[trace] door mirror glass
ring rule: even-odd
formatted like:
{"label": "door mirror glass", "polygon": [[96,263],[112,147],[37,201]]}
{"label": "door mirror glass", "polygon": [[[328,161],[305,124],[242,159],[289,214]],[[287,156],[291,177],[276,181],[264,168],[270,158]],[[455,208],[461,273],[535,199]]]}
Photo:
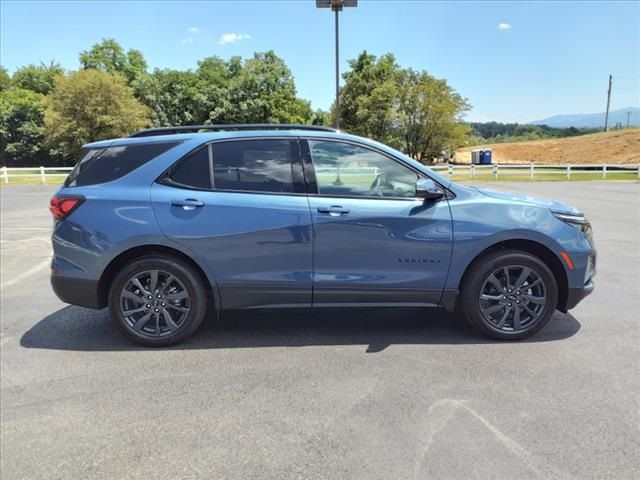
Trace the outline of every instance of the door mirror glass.
{"label": "door mirror glass", "polygon": [[444,192],[442,188],[432,180],[428,178],[419,178],[416,183],[416,197],[427,199],[438,199],[444,196]]}

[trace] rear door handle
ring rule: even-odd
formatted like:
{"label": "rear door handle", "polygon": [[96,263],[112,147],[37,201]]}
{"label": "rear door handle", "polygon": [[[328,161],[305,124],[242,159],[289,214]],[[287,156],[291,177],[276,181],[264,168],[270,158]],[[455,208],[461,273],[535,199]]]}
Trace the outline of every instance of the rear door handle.
{"label": "rear door handle", "polygon": [[205,202],[195,199],[190,198],[181,200],[175,199],[171,200],[171,206],[179,206],[186,210],[192,210],[198,207],[203,207]]}
{"label": "rear door handle", "polygon": [[324,207],[318,207],[317,210],[320,213],[328,214],[331,216],[340,216],[348,214],[350,210],[341,206],[337,205],[332,205],[334,206]]}

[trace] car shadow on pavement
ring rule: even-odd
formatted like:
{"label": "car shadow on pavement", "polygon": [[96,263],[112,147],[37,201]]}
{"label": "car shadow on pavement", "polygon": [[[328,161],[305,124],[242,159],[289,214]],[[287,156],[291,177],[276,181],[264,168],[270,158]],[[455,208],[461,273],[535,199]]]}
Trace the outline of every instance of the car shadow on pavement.
{"label": "car shadow on pavement", "polygon": [[[228,311],[218,319],[208,318],[194,335],[182,343],[167,349],[210,349],[347,345],[364,345],[367,353],[375,353],[395,344],[469,344],[502,343],[482,336],[469,326],[461,316],[436,309],[400,308],[364,308],[358,309],[276,310]],[[109,321],[107,309],[96,311],[73,306],[67,306],[45,317],[24,334],[20,341],[21,347],[81,351],[115,351],[145,349],[122,336]],[[524,342],[543,342],[566,339],[576,334],[582,325],[571,315],[556,312],[547,326],[540,332]]]}

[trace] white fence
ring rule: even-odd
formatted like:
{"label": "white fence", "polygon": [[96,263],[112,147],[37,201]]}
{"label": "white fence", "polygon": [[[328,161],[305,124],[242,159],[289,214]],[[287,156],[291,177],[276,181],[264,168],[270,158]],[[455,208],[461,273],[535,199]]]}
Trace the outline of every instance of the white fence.
{"label": "white fence", "polygon": [[514,164],[502,165],[498,164],[484,165],[437,165],[429,167],[436,171],[446,172],[449,176],[456,175],[468,175],[471,179],[480,174],[484,175],[491,174],[496,180],[502,175],[520,175],[518,176],[528,175],[530,180],[534,180],[538,176],[564,174],[569,181],[572,175],[577,173],[582,174],[601,175],[601,178],[606,179],[608,174],[613,173],[626,173],[631,178],[635,177],[640,178],[640,164],[607,164],[593,165],[589,164],[579,165],[537,165],[532,163],[530,164]]}
{"label": "white fence", "polygon": [[11,167],[2,167],[0,177],[5,184],[8,184],[10,178],[39,178],[41,184],[46,183],[47,178],[54,177],[66,177],[73,168],[74,167],[45,167],[42,166],[38,167],[29,167],[25,168]]}
{"label": "white fence", "polygon": [[[605,180],[609,173],[626,173],[631,178],[640,178],[640,165],[628,164],[573,165],[537,165],[532,163],[517,165],[513,164],[505,165],[494,164],[490,165],[438,165],[430,167],[436,171],[446,172],[449,176],[456,175],[467,175],[472,179],[477,175],[484,175],[491,174],[496,179],[506,175],[528,175],[529,179],[533,180],[538,176],[542,176],[550,174],[564,174],[569,181],[572,175],[578,173],[598,174]],[[27,168],[2,167],[0,177],[5,185],[9,183],[10,179],[31,178],[39,178],[40,183],[46,183],[48,177],[66,177],[73,167],[41,167]],[[346,173],[346,169],[342,169],[342,173]]]}

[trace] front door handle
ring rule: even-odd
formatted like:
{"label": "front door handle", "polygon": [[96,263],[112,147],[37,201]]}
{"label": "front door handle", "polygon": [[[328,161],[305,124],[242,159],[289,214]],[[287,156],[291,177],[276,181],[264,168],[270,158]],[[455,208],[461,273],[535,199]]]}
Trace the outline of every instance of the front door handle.
{"label": "front door handle", "polygon": [[179,206],[186,210],[193,210],[198,207],[204,207],[204,202],[193,198],[184,199],[180,200],[176,199],[171,200],[171,206]]}
{"label": "front door handle", "polygon": [[324,207],[318,207],[317,210],[320,213],[328,214],[331,216],[340,216],[348,214],[350,210],[341,206],[337,205],[332,205],[334,206]]}

